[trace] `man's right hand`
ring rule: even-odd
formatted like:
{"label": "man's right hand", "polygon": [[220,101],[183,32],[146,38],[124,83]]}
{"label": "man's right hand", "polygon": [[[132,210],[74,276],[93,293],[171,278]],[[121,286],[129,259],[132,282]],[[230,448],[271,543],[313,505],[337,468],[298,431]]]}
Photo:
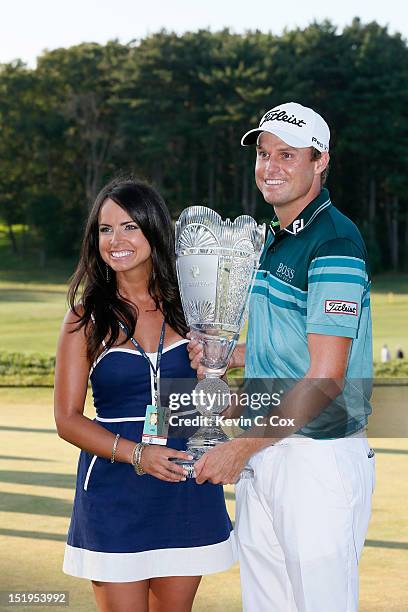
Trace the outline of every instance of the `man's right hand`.
{"label": "man's right hand", "polygon": [[[190,331],[187,335],[187,337],[190,341],[187,347],[191,364],[190,364],[193,369],[197,370],[197,378],[200,380],[204,378],[206,369],[201,362],[203,355],[203,349],[200,342],[191,338]],[[245,358],[245,351],[246,347],[245,342],[237,345],[233,352],[227,369],[235,368],[244,366]]]}
{"label": "man's right hand", "polygon": [[236,345],[236,346],[233,352],[230,360],[228,365],[228,369],[243,367],[245,366],[245,361],[246,343],[240,343]]}
{"label": "man's right hand", "polygon": [[189,354],[190,362],[191,367],[197,371],[197,377],[200,381],[203,377],[204,379],[205,367],[201,363],[203,355],[203,348],[200,342],[195,339],[192,339],[189,332],[186,337],[190,340],[187,345],[187,349]]}

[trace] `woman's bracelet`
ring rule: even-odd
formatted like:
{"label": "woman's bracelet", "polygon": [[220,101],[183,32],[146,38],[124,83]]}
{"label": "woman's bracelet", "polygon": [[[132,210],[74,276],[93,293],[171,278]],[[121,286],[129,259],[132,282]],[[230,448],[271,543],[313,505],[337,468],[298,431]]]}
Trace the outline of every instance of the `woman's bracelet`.
{"label": "woman's bracelet", "polygon": [[120,434],[116,434],[116,436],[113,444],[111,458],[111,463],[114,463],[115,461],[115,455],[118,443],[120,436]]}
{"label": "woman's bracelet", "polygon": [[136,444],[133,451],[132,458],[132,464],[134,468],[137,475],[141,475],[145,474],[145,472],[142,467],[140,463],[141,457],[143,450],[147,444],[142,442]]}

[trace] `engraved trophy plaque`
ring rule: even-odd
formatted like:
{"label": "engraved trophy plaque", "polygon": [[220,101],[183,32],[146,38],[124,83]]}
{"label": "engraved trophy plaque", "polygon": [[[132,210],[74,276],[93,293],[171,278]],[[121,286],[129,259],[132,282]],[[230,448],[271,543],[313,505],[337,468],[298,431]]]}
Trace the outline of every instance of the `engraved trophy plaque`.
{"label": "engraved trophy plaque", "polygon": [[226,369],[246,319],[248,303],[265,238],[265,225],[258,225],[252,217],[246,215],[240,216],[232,223],[228,218],[225,222],[214,210],[201,206],[193,206],[184,210],[176,224],[176,260],[179,288],[186,321],[191,331],[191,337],[199,341],[203,348],[202,364],[206,367],[205,378],[196,386],[196,392],[202,391],[201,398],[212,394],[211,410],[204,400],[200,400],[196,406],[205,419],[205,424],[188,440],[187,449],[194,459],[180,462],[189,472],[189,477],[194,477],[194,464],[207,450],[229,439],[220,426],[216,425],[216,418],[229,404],[229,386],[220,378]]}

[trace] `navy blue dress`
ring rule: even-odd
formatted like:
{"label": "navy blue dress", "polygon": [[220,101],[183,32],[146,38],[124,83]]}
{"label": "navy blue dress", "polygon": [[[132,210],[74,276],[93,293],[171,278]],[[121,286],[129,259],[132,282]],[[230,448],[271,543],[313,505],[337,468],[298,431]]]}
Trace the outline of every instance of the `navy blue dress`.
{"label": "navy blue dress", "polygon": [[[193,478],[179,483],[166,482],[149,475],[137,476],[131,464],[115,462],[80,451],[74,504],[65,553],[63,571],[68,574],[99,581],[126,582],[162,576],[200,575],[226,570],[235,562],[235,554],[231,522],[226,511],[222,486],[206,483],[199,486]],[[151,370],[148,363],[138,351],[122,348],[114,348],[104,352],[94,366],[90,374],[96,412],[96,421],[110,431],[136,442],[141,440],[146,405],[152,402],[153,383]],[[192,378],[196,373],[191,369],[186,347],[187,341],[182,340],[164,349],[160,369],[161,378]],[[183,439],[169,439],[168,446],[182,450],[186,447]],[[156,353],[147,353],[154,363]]]}

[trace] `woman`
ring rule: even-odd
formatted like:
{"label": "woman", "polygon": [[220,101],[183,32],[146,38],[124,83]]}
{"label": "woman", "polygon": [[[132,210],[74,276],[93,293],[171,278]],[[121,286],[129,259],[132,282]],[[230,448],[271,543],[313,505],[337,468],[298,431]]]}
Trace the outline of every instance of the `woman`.
{"label": "woman", "polygon": [[[75,499],[64,560],[64,572],[91,580],[99,609],[105,612],[136,610],[186,612],[190,610],[202,574],[226,570],[234,561],[231,525],[226,511],[222,488],[208,483],[200,486],[192,479],[187,479],[182,467],[171,462],[170,458],[187,458],[181,439],[168,440],[167,446],[140,445],[147,405],[155,405],[158,378],[193,378],[187,351],[186,327],[176,282],[173,233],[170,216],[161,196],[147,184],[134,180],[117,180],[104,187],[97,197],[88,219],[80,261],[69,290],[70,309],[63,323],[57,354],[55,393],[55,417],[59,436],[82,449],[79,460]],[[89,376],[91,381],[97,418],[92,421],[83,415]]]}

